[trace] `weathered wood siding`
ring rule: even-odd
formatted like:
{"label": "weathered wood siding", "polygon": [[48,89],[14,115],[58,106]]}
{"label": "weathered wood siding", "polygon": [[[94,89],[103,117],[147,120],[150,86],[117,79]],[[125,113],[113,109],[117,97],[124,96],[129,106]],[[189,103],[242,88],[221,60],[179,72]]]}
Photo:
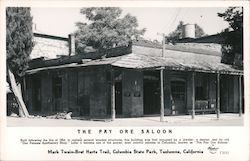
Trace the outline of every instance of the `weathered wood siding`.
{"label": "weathered wood siding", "polygon": [[99,67],[95,67],[93,68],[88,68],[80,70],[79,69],[78,78],[78,104],[80,109],[80,115],[88,115],[94,117],[103,117],[107,116],[107,104],[108,98],[107,94],[108,94],[107,88],[108,84],[107,77],[106,68]]}
{"label": "weathered wood siding", "polygon": [[233,113],[239,112],[239,81],[238,77],[240,76],[236,76],[222,75],[221,80],[221,108],[222,112],[235,112]]}
{"label": "weathered wood siding", "polygon": [[123,96],[123,109],[122,111],[124,116],[132,117],[137,116],[142,116],[143,114],[143,72],[139,71],[127,70],[123,70],[122,80]]}
{"label": "weathered wood siding", "polygon": [[41,74],[41,108],[43,113],[49,113],[53,111],[52,102],[52,85],[51,74],[47,72],[45,72]]}
{"label": "weathered wood siding", "polygon": [[[75,68],[53,71],[48,71],[26,77],[26,92],[25,96],[26,104],[31,112],[35,109],[33,93],[35,86],[35,81],[38,77],[41,81],[40,88],[41,113],[48,114],[66,111],[72,111],[74,116],[103,117],[107,118],[111,116],[111,98],[110,93],[111,89],[110,84],[110,68],[102,66],[98,66],[96,67],[91,67]],[[122,88],[122,116],[128,117],[144,116],[143,85],[144,76],[142,71],[126,69],[115,69],[121,74]],[[181,80],[185,82],[185,89],[186,93],[185,104],[180,114],[188,113],[188,110],[192,110],[192,80],[191,82],[192,72],[181,72],[165,70],[164,73],[164,99],[165,115],[173,115],[172,107],[173,105],[171,98],[171,81]],[[232,112],[237,113],[239,110],[239,81],[238,76],[221,75],[221,91],[220,95],[221,99],[221,112]],[[207,96],[206,100],[208,108],[216,108],[216,74],[195,73],[195,81],[196,85],[200,85],[207,89]],[[61,98],[57,99],[54,98],[53,87],[53,79],[56,75],[62,77],[62,94]],[[54,109],[57,102],[58,110]],[[208,81],[203,81],[204,77]]]}

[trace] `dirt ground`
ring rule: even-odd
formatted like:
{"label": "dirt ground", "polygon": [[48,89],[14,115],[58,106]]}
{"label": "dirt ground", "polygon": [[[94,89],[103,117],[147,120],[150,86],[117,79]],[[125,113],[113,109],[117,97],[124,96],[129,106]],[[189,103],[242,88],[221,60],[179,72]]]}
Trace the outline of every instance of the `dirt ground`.
{"label": "dirt ground", "polygon": [[216,118],[216,114],[209,114],[207,115],[197,115],[192,120],[190,115],[178,116],[165,116],[164,122],[160,122],[160,117],[158,116],[143,117],[135,118],[118,118],[113,121],[109,120],[84,120],[81,118],[74,118],[70,120],[61,119],[57,119],[37,118],[27,118],[11,117],[7,117],[7,127],[33,127],[37,126],[48,127],[72,127],[76,126],[89,127],[100,127],[105,126],[103,127],[111,126],[109,127],[124,126],[243,126],[244,120],[244,114],[240,118],[238,114],[221,114],[219,119]]}

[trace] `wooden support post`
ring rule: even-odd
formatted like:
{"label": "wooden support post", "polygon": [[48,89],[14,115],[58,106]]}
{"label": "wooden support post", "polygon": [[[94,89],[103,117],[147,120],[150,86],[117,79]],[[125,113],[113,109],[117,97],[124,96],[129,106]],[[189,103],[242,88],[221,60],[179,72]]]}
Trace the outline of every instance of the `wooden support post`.
{"label": "wooden support post", "polygon": [[111,69],[110,73],[111,71],[111,120],[114,121],[115,119],[116,112],[115,109],[115,89],[114,74],[114,70]]}
{"label": "wooden support post", "polygon": [[[161,90],[161,101],[160,116],[160,122],[163,122],[164,120],[164,112],[165,114],[164,109],[164,68],[162,67],[160,71],[160,82],[161,88],[160,86]],[[164,57],[165,49],[165,34],[162,34],[163,38],[162,43],[162,57]]]}
{"label": "wooden support post", "polygon": [[239,115],[241,118],[242,114],[242,81],[241,83],[242,79],[242,77],[240,74],[239,79]]}
{"label": "wooden support post", "polygon": [[160,122],[163,122],[164,120],[164,69],[161,69],[160,72],[160,82],[161,88],[160,86],[161,92],[161,103],[160,118]]}
{"label": "wooden support post", "polygon": [[192,119],[194,119],[195,115],[195,74],[196,73],[192,72]]}
{"label": "wooden support post", "polygon": [[217,109],[216,113],[217,115],[217,119],[219,119],[220,113],[220,75],[221,74],[217,73],[217,93],[216,91],[217,95],[216,101],[217,105]]}

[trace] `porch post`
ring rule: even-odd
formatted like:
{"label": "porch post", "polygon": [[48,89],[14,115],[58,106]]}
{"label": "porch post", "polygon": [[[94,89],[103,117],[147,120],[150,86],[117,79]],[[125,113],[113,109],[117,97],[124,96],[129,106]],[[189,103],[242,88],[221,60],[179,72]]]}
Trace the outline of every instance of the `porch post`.
{"label": "porch post", "polygon": [[163,122],[164,120],[164,71],[163,67],[160,71],[160,78],[161,92],[161,103],[160,118],[160,122]]}
{"label": "porch post", "polygon": [[192,119],[194,119],[195,115],[195,72],[192,72],[192,76],[191,80],[192,84]]}
{"label": "porch post", "polygon": [[115,88],[114,75],[114,71],[112,68],[110,72],[111,72],[111,120],[114,121],[115,119],[115,113],[116,115],[115,106]]}
{"label": "porch post", "polygon": [[239,115],[241,118],[242,112],[242,82],[241,84],[242,77],[243,76],[239,75]]}
{"label": "porch post", "polygon": [[217,119],[219,119],[220,113],[220,75],[221,74],[217,73],[217,90],[216,94],[217,92],[217,97],[216,101],[217,105],[217,109],[216,113],[217,115]]}

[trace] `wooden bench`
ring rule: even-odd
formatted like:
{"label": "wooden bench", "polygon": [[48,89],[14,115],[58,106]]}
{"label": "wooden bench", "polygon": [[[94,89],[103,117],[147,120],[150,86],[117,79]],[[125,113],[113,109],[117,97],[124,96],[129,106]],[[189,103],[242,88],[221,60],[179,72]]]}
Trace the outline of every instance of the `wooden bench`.
{"label": "wooden bench", "polygon": [[[195,113],[200,113],[205,114],[205,112],[215,112],[216,114],[216,108],[201,108],[199,109],[195,109]],[[192,114],[192,111],[194,110],[188,110],[188,113],[191,114]]]}

